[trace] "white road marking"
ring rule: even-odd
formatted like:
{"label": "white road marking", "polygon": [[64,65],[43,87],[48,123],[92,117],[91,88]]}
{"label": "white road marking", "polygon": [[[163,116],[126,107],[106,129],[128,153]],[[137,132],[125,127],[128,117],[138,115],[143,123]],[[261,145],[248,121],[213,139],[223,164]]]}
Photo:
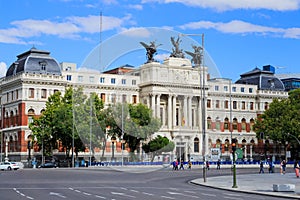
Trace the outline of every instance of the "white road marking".
{"label": "white road marking", "polygon": [[82,193],[85,195],[90,196],[92,194],[84,192]]}
{"label": "white road marking", "polygon": [[136,193],[141,193],[139,191],[135,190],[129,190]]}
{"label": "white road marking", "polygon": [[62,198],[67,198],[59,193],[51,192],[48,194],[51,196],[56,196]]}
{"label": "white road marking", "polygon": [[96,195],[94,196],[98,198],[106,199],[107,198],[102,196]]}
{"label": "white road marking", "polygon": [[178,195],[186,197],[195,198],[200,198],[197,196],[189,195],[176,192],[166,192],[173,195]]}
{"label": "white road marking", "polygon": [[111,194],[123,196],[133,198],[137,198],[134,196],[128,195],[123,193],[115,192],[111,192]]}
{"label": "white road marking", "polygon": [[143,192],[142,193],[146,195],[153,196],[154,194]]}
{"label": "white road marking", "polygon": [[216,197],[216,195],[214,194],[200,193],[203,195],[207,196],[211,196]]}
{"label": "white road marking", "polygon": [[161,196],[163,198],[170,199],[174,199],[176,198],[165,196]]}

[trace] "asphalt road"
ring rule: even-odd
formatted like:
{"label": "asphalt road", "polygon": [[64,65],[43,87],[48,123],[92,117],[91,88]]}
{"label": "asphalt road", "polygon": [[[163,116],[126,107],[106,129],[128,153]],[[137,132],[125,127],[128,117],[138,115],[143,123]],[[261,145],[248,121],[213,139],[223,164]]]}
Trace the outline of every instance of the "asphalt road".
{"label": "asphalt road", "polygon": [[[53,200],[72,199],[70,200],[93,199],[122,200],[128,199],[149,200],[155,199],[159,200],[164,199],[203,199],[207,200],[211,199],[215,200],[234,199],[232,200],[255,199],[260,199],[264,200],[273,199],[281,199],[259,195],[254,195],[215,189],[190,184],[189,181],[196,178],[202,177],[202,169],[197,169],[178,171],[173,171],[169,168],[163,168],[157,169],[144,167],[132,169],[133,168],[125,168],[125,170],[118,168],[108,168],[101,167],[97,168],[81,168],[69,169],[65,168],[49,169],[26,169],[15,171],[0,171],[0,199],[3,200],[49,199]],[[230,169],[224,169],[218,170],[212,169],[208,171],[207,176],[218,176],[231,174]],[[237,175],[244,173],[257,173],[257,169],[239,169]]]}

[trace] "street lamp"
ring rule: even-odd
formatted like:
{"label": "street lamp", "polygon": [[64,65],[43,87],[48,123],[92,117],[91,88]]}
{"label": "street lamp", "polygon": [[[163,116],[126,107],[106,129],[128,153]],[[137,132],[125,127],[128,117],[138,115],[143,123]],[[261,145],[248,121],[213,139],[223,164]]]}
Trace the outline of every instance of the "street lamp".
{"label": "street lamp", "polygon": [[112,156],[111,160],[114,161],[114,144],[116,141],[116,137],[114,136],[111,137],[112,147]]}

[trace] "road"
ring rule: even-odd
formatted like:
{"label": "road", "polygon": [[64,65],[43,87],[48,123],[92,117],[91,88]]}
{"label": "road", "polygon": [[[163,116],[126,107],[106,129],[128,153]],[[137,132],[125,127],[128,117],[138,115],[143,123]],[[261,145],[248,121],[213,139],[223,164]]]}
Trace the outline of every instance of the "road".
{"label": "road", "polygon": [[[26,169],[15,171],[0,171],[0,199],[7,200],[49,199],[53,200],[72,199],[70,200],[93,199],[122,200],[129,199],[148,200],[175,199],[211,199],[218,200],[231,199],[236,200],[251,199],[262,199],[266,200],[279,198],[241,193],[215,189],[190,184],[189,181],[202,176],[202,170],[198,169],[179,171],[173,171],[169,168],[164,168],[156,169],[143,167],[138,170],[131,170],[126,168],[126,170],[112,168],[101,167],[97,168],[81,168],[69,169],[65,168],[49,169]],[[226,169],[218,170],[212,169],[208,171],[207,177],[232,174],[230,169]],[[239,169],[238,175],[244,173],[257,173],[257,169]]]}

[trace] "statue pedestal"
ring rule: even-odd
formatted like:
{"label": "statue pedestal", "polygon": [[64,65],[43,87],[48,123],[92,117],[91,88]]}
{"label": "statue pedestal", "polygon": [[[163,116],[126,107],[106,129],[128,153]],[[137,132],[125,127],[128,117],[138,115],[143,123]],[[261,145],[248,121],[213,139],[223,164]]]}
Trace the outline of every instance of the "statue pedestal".
{"label": "statue pedestal", "polygon": [[192,65],[190,60],[186,58],[180,58],[170,57],[166,59],[165,59],[163,63],[164,65],[169,66],[180,66],[182,67],[186,66],[191,67]]}

